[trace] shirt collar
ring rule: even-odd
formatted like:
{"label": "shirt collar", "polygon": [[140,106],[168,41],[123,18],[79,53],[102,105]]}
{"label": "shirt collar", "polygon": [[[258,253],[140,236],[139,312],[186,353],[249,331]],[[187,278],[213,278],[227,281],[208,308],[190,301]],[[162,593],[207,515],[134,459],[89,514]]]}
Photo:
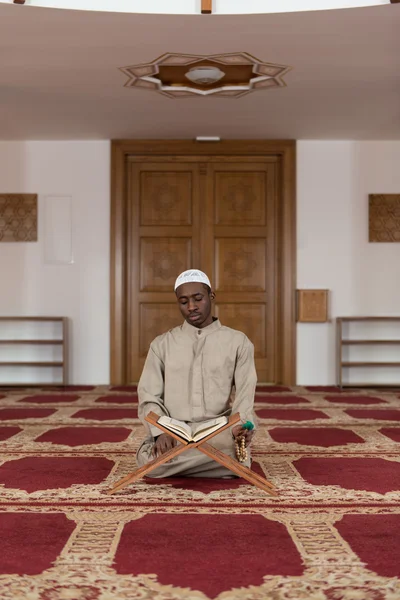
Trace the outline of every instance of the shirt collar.
{"label": "shirt collar", "polygon": [[185,321],[182,326],[182,330],[187,334],[193,339],[200,339],[221,328],[221,323],[217,317],[211,324],[204,328],[197,328]]}

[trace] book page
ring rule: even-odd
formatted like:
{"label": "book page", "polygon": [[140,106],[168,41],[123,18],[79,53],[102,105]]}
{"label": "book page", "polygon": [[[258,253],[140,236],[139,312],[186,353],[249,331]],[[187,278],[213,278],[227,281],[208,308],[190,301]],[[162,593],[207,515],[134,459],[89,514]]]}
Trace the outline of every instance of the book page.
{"label": "book page", "polygon": [[192,432],[190,426],[184,422],[165,416],[161,416],[157,421],[166,428],[180,435],[186,439],[190,441],[192,438]]}
{"label": "book page", "polygon": [[218,417],[218,418],[206,421],[201,423],[195,424],[192,426],[193,434],[193,440],[197,441],[208,435],[213,432],[223,427],[228,421],[227,417]]}

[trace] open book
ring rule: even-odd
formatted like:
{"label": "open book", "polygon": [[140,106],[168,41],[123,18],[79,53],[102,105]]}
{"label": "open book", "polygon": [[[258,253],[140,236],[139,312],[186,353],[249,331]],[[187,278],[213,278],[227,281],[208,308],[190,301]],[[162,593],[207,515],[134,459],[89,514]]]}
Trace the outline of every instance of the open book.
{"label": "open book", "polygon": [[157,421],[159,424],[190,442],[197,442],[221,428],[228,423],[228,417],[220,417],[206,421],[192,424],[191,426],[182,421],[176,420],[166,416],[161,416]]}

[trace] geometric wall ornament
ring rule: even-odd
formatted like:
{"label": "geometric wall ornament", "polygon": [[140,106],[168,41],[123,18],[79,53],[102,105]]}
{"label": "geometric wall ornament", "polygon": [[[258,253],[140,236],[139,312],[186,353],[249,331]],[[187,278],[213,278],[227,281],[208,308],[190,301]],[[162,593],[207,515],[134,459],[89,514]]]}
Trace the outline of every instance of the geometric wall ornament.
{"label": "geometric wall ornament", "polygon": [[171,53],[167,53],[149,63],[124,67],[119,69],[129,78],[124,87],[144,89],[157,92],[170,98],[183,98],[205,96],[213,96],[229,98],[239,98],[251,92],[286,86],[283,77],[292,67],[264,62],[245,52],[232,53],[209,55],[199,55]]}
{"label": "geometric wall ornament", "polygon": [[297,321],[300,322],[315,323],[328,322],[328,290],[304,289],[302,290],[297,290]]}
{"label": "geometric wall ornament", "polygon": [[369,194],[369,242],[380,242],[384,243],[393,242],[400,242],[400,194]]}
{"label": "geometric wall ornament", "polygon": [[37,194],[0,194],[0,242],[24,242],[37,241]]}

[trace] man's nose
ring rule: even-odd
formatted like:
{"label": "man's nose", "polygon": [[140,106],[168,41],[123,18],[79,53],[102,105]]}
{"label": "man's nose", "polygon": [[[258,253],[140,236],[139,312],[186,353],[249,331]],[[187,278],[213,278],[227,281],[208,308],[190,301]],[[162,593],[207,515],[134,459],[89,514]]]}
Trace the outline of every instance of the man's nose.
{"label": "man's nose", "polygon": [[193,312],[196,308],[195,303],[191,301],[189,301],[188,306],[188,308],[189,312]]}

